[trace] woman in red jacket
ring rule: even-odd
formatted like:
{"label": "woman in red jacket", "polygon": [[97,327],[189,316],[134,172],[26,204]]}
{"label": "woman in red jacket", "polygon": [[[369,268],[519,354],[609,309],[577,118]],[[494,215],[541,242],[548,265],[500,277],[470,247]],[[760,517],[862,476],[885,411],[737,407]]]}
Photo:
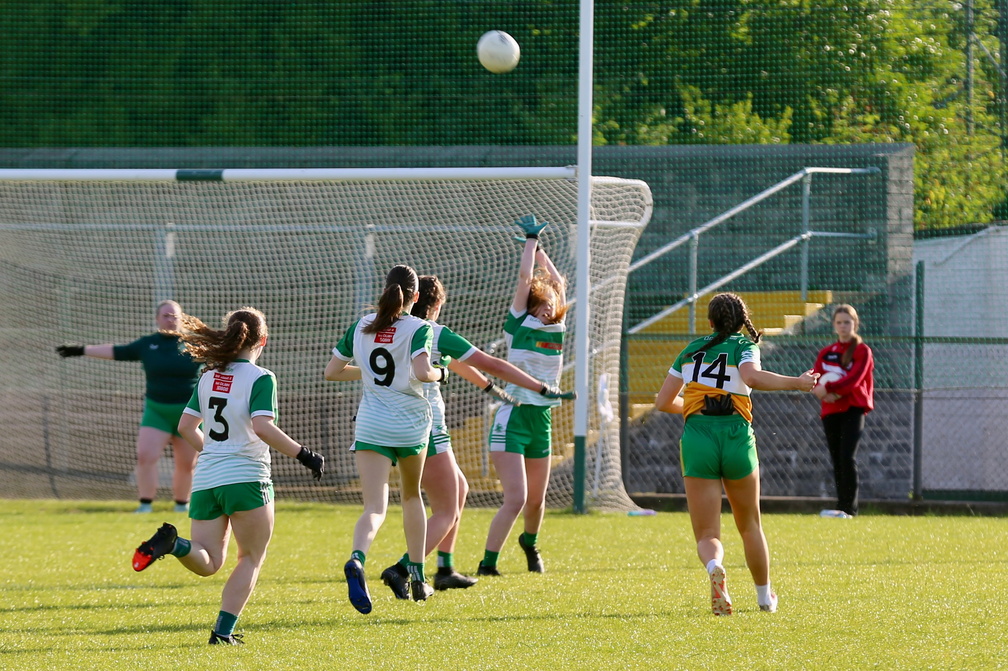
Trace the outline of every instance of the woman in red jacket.
{"label": "woman in red jacket", "polygon": [[820,351],[813,370],[821,375],[820,382],[812,391],[821,402],[821,416],[827,443],[833,463],[838,503],[838,511],[822,511],[836,517],[852,517],[858,513],[858,477],[856,454],[864,427],[864,416],[873,409],[874,384],[873,379],[874,364],[872,351],[857,332],[859,324],[857,312],[851,305],[841,304],[833,310],[832,324],[838,340]]}

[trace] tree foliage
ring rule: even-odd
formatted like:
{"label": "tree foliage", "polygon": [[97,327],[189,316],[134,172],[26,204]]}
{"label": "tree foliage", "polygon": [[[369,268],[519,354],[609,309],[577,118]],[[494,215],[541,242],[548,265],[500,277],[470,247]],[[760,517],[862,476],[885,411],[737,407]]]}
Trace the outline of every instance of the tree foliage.
{"label": "tree foliage", "polygon": [[[0,18],[0,145],[11,147],[86,146],[551,145],[577,141],[578,0],[538,0],[512,4],[464,0],[413,0],[396,4],[371,0],[300,0],[282,3],[248,0],[10,0]],[[596,3],[594,95],[595,142],[631,145],[910,142],[916,145],[916,224],[922,228],[988,221],[1005,207],[1005,88],[995,0],[974,0],[972,25],[965,6],[945,0],[645,0]],[[480,68],[473,53],[477,37],[488,28],[508,29],[522,43],[522,65],[508,75],[491,75]],[[973,35],[973,85],[966,80],[968,35]]]}

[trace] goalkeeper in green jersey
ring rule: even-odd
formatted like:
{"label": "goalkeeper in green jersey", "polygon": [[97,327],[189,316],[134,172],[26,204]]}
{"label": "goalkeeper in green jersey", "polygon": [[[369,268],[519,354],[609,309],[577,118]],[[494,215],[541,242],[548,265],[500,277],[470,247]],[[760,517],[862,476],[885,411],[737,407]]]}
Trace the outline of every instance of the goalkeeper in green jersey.
{"label": "goalkeeper in green jersey", "polygon": [[[461,516],[469,489],[468,483],[454,456],[445,418],[445,406],[439,383],[426,383],[423,388],[433,411],[432,429],[421,483],[432,509],[427,524],[426,551],[428,555],[437,548],[437,571],[434,577],[434,589],[466,588],[475,584],[476,579],[458,572],[454,566],[454,550]],[[537,380],[507,361],[486,354],[447,327],[437,323],[447,293],[438,277],[428,275],[419,277],[419,296],[410,313],[429,322],[434,330],[432,358],[498,400],[512,405],[516,403],[513,397],[484,375],[481,371],[534,392],[545,398],[573,398],[573,392],[565,392]],[[399,599],[408,599],[408,553],[397,563],[385,569],[382,574],[383,581]]]}
{"label": "goalkeeper in green jersey", "polygon": [[128,344],[62,345],[55,349],[63,358],[85,356],[116,361],[140,361],[146,376],[146,389],[143,412],[136,440],[136,478],[139,500],[138,513],[151,513],[158,486],[158,463],[166,445],[171,445],[175,468],[172,483],[176,512],[185,512],[188,507],[193,474],[198,454],[177,432],[178,421],[199,377],[199,364],[182,350],[176,331],[183,313],[177,301],[165,300],[156,306],[157,332],[140,338]]}
{"label": "goalkeeper in green jersey", "polygon": [[[544,566],[537,542],[544,515],[546,496],[551,466],[551,408],[560,404],[560,398],[550,398],[510,383],[506,389],[521,405],[505,404],[496,412],[489,436],[489,448],[492,460],[503,490],[503,501],[489,528],[483,557],[477,571],[478,575],[500,576],[497,564],[499,554],[514,524],[521,514],[524,518],[524,530],[517,540],[525,555],[529,572],[543,573]],[[535,215],[525,215],[515,222],[527,236],[519,264],[518,281],[504,326],[505,340],[508,347],[508,361],[544,384],[555,386],[559,383],[563,362],[563,348],[566,329],[565,316],[569,306],[566,301],[566,282],[539,243],[539,234],[549,224],[537,221]]]}
{"label": "goalkeeper in green jersey", "polygon": [[174,525],[166,523],[134,552],[133,569],[140,572],[162,557],[172,553],[186,569],[200,576],[214,575],[223,567],[232,530],[238,549],[238,563],[224,585],[220,611],[208,643],[231,645],[243,643],[239,635],[234,634],[236,622],[252,593],[264,561],[274,526],[274,495],[271,477],[270,447],[297,460],[321,480],[324,469],[324,458],[296,442],[277,426],[276,380],[272,372],[255,364],[269,338],[265,318],[259,310],[247,306],[226,315],[223,330],[212,329],[194,317],[184,316],[182,337],[191,356],[205,363],[205,369],[179,422],[179,432],[199,454],[194,479],[190,511],[191,539],[180,538]]}
{"label": "goalkeeper in green jersey", "polygon": [[[751,389],[812,391],[818,377],[810,370],[794,378],[761,369],[759,343],[761,335],[753,326],[747,306],[737,294],[723,293],[712,297],[708,309],[709,323],[714,332],[687,345],[672,365],[654,404],[658,410],[684,415],[685,422],[680,444],[682,469],[689,513],[700,559],[707,569],[711,587],[712,610],[715,615],[731,615],[733,606],[726,585],[720,524],[722,487],[728,498],[736,525],[742,538],[746,563],[755,582],[759,610],[775,612],[778,599],[770,584],[768,545],[761,525],[759,468],[752,422]],[[740,333],[744,327],[750,338]]]}

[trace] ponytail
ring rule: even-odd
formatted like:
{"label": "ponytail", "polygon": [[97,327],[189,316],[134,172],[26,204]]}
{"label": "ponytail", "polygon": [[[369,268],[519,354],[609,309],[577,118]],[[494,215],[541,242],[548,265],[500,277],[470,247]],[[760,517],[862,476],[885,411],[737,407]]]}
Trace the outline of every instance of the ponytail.
{"label": "ponytail", "polygon": [[391,326],[399,317],[406,305],[415,300],[417,293],[418,281],[416,273],[411,267],[404,265],[397,265],[391,269],[386,278],[386,284],[377,306],[375,319],[361,330],[365,333],[376,333],[384,330]]}
{"label": "ponytail", "polygon": [[183,315],[180,326],[179,338],[185,343],[185,350],[194,359],[205,363],[204,372],[211,370],[223,370],[238,358],[239,353],[258,344],[268,333],[265,318],[262,312],[252,307],[243,307],[224,316],[224,329],[213,329],[197,318],[190,315]]}

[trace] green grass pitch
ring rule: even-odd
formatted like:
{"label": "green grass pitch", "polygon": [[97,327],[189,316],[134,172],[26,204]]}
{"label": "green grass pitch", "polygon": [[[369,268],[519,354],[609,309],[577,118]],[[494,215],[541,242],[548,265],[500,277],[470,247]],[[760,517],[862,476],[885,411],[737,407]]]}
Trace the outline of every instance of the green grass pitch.
{"label": "green grass pitch", "polygon": [[[777,614],[760,613],[730,515],[723,518],[729,588],[737,613],[724,619],[711,616],[706,575],[695,554],[687,515],[675,512],[640,518],[598,512],[584,516],[550,511],[539,538],[548,573],[528,574],[513,531],[501,558],[502,579],[483,578],[471,589],[436,593],[426,604],[396,601],[377,575],[404,551],[400,511],[394,506],[369,555],[366,568],[375,610],[362,616],[350,606],[342,573],[359,507],[279,503],[273,542],[257,587],[238,624],[246,644],[238,649],[205,644],[218,610],[221,586],[234,564],[234,545],[223,572],[210,578],[197,578],[169,556],[138,575],[129,566],[133,549],[163,521],[174,522],[186,537],[188,521],[162,507],[150,516],[131,515],[128,502],[4,501],[0,507],[0,595],[0,669],[292,669],[890,669],[983,669],[1008,667],[1008,518],[862,516],[853,520],[824,519],[811,515],[767,515],[764,522],[772,554],[772,578],[781,603]],[[462,572],[474,573],[493,510],[468,510],[455,561]]]}

